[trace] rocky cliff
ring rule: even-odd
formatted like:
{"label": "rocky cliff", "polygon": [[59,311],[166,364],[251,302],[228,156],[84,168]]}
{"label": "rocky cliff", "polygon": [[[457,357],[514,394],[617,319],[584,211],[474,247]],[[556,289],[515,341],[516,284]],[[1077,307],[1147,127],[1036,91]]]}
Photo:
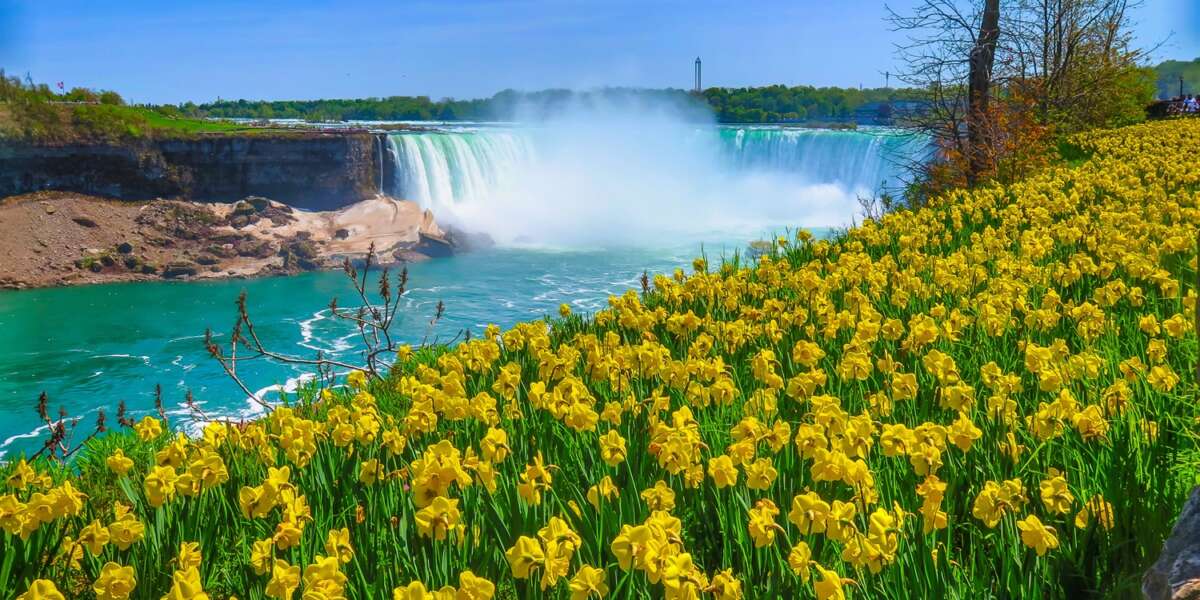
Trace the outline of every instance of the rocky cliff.
{"label": "rocky cliff", "polygon": [[220,135],[136,142],[123,145],[91,144],[61,145],[35,145],[16,142],[0,142],[0,197],[45,190],[68,191],[122,199],[181,198],[209,202],[227,202],[254,195],[270,197],[299,208],[326,210],[346,206],[375,195],[380,189],[383,171],[387,169],[386,145],[370,133],[279,135]]}
{"label": "rocky cliff", "polygon": [[289,274],[309,270],[339,268],[345,259],[361,261],[373,247],[379,263],[405,263],[450,255],[463,243],[473,240],[439,227],[430,212],[413,203],[378,195],[333,211],[305,211],[261,197],[252,197],[232,203],[171,200],[126,201],[87,196],[71,192],[46,191],[0,199],[0,289],[159,279],[197,279]]}

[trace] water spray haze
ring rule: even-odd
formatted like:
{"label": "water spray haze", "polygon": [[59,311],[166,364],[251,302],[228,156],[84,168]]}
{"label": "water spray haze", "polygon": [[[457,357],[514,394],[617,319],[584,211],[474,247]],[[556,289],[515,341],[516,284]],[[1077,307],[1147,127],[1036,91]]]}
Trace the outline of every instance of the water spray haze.
{"label": "water spray haze", "polygon": [[502,244],[578,247],[671,245],[686,240],[726,240],[760,235],[788,227],[845,226],[857,217],[857,196],[871,193],[884,169],[878,139],[863,133],[718,128],[708,115],[674,103],[631,100],[612,102],[589,97],[588,101],[572,101],[545,116],[524,113],[516,127],[447,133],[395,134],[392,139],[399,163],[400,194],[428,205],[440,219],[455,222],[467,229],[487,232]]}

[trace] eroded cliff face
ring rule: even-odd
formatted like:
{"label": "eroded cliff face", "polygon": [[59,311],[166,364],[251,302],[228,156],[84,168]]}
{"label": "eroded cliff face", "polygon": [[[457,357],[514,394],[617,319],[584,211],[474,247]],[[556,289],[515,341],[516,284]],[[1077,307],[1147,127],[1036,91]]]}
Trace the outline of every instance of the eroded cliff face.
{"label": "eroded cliff face", "polygon": [[339,208],[374,196],[379,190],[386,149],[372,133],[279,136],[208,136],[186,139],[148,141],[119,145],[96,144],[51,146],[0,141],[0,197],[45,190],[67,191],[133,200],[169,197],[211,202],[229,202],[249,196],[266,196],[298,208],[325,210]]}

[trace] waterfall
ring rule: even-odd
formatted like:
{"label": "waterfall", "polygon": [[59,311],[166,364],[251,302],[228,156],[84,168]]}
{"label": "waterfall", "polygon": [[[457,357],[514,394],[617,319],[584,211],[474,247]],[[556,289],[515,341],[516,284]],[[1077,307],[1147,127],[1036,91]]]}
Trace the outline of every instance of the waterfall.
{"label": "waterfall", "polygon": [[504,185],[533,164],[535,157],[533,146],[528,136],[516,130],[500,130],[494,131],[465,130],[412,133],[393,133],[388,136],[388,144],[396,165],[394,195],[417,202],[427,208],[485,201],[489,192]]}
{"label": "waterfall", "polygon": [[745,128],[720,128],[722,155],[739,170],[792,174],[807,184],[839,184],[848,190],[867,193],[897,185],[900,170],[896,162],[913,155],[918,150],[911,137],[893,130],[879,128],[862,131],[803,129],[768,127],[749,127]]}
{"label": "waterfall", "polygon": [[[810,185],[835,184],[853,193],[870,193],[897,184],[898,170],[894,160],[916,154],[911,137],[885,128],[849,131],[763,127],[717,127],[697,130],[693,139],[681,143],[711,146],[718,164],[735,171],[751,173],[757,172],[794,177],[798,182]],[[388,149],[396,166],[392,193],[430,208],[488,201],[489,194],[537,167],[537,128],[502,128],[497,127],[413,132],[394,132],[387,136]]]}

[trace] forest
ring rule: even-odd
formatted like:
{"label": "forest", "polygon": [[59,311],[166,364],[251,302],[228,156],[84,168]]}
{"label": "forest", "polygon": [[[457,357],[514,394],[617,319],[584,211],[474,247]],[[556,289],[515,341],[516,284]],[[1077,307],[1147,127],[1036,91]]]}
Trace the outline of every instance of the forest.
{"label": "forest", "polygon": [[177,107],[182,116],[231,118],[328,120],[508,120],[525,117],[547,117],[579,105],[605,104],[617,107],[633,104],[673,105],[696,116],[731,123],[797,122],[808,120],[835,121],[851,120],[856,109],[868,103],[916,99],[921,94],[914,90],[883,88],[864,89],[829,87],[771,85],[763,87],[726,88],[711,87],[698,94],[677,89],[606,88],[582,92],[560,89],[527,92],[505,90],[485,99],[461,100],[450,99],[434,100],[427,96],[397,96],[357,99],[257,101],[225,100],[202,104],[187,103]]}

